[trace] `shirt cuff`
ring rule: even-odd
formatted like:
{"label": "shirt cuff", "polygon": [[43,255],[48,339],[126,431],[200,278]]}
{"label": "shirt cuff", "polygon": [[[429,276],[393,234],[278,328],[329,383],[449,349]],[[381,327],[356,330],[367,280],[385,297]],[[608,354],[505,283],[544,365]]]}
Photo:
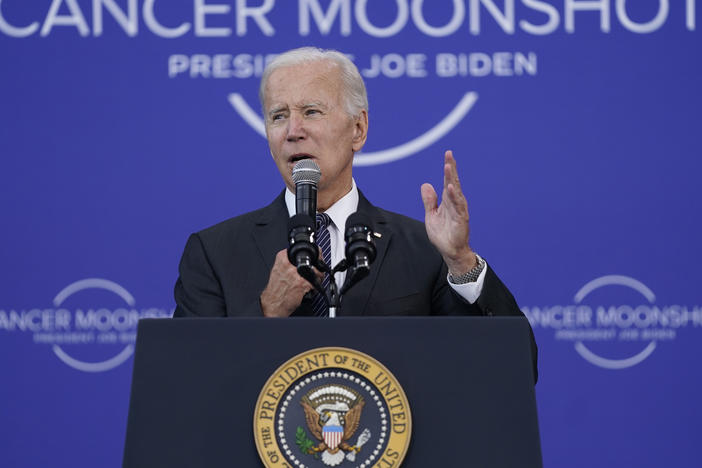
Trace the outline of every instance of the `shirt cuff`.
{"label": "shirt cuff", "polygon": [[472,282],[460,284],[455,284],[450,281],[447,274],[447,281],[451,288],[460,296],[471,304],[475,303],[479,297],[482,291],[485,277],[488,266],[485,262],[485,266],[475,282]]}

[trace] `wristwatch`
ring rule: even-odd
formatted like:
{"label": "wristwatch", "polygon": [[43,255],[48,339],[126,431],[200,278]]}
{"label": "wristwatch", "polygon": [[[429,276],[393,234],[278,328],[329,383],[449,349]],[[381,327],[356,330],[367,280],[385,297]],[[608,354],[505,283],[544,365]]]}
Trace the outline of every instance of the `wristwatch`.
{"label": "wristwatch", "polygon": [[463,284],[476,281],[485,267],[485,262],[480,256],[476,254],[477,265],[468,272],[458,276],[454,276],[449,273],[449,281],[454,284]]}

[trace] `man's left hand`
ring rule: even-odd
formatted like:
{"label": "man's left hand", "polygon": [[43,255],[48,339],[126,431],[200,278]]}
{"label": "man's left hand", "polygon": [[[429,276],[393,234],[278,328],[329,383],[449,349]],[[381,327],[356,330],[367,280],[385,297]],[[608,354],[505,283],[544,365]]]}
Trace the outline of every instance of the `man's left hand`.
{"label": "man's left hand", "polygon": [[421,194],[425,209],[425,225],[429,239],[441,254],[452,276],[459,276],[468,272],[477,265],[477,259],[475,254],[469,246],[469,217],[467,201],[461,189],[456,166],[456,162],[450,150],[445,152],[443,190],[441,200],[441,204],[437,206],[438,198],[436,191],[431,184],[426,183],[421,186]]}

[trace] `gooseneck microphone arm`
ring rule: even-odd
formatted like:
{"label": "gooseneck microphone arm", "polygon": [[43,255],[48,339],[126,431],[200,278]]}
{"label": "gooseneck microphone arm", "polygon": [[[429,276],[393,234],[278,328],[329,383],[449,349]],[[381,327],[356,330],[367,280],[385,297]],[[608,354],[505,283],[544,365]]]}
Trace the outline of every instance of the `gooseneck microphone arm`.
{"label": "gooseneck microphone arm", "polygon": [[[315,290],[322,294],[330,310],[330,317],[335,317],[335,311],[338,306],[338,293],[331,268],[319,258],[319,249],[316,243],[316,221],[317,187],[322,174],[318,165],[312,159],[304,159],[296,163],[292,171],[292,178],[295,185],[295,207],[296,213],[289,221],[289,240],[288,257],[301,276],[314,286]],[[324,289],[313,267],[322,272],[330,274],[332,279],[329,290]]]}
{"label": "gooseneck microphone arm", "polygon": [[[343,295],[353,286],[370,273],[370,267],[376,256],[372,226],[369,219],[361,213],[353,213],[346,222],[345,237],[346,245],[345,250],[346,258],[342,259],[333,269],[319,257],[319,248],[316,243],[316,230],[312,218],[304,214],[297,214],[290,218],[288,224],[289,237],[288,259],[296,267],[298,274],[307,280],[324,298],[329,310],[329,317],[334,318],[340,306]],[[336,272],[347,271],[346,279],[340,290],[334,279]],[[323,287],[316,271],[330,274],[331,280],[327,289]]]}
{"label": "gooseneck microphone arm", "polygon": [[[288,260],[296,267],[298,274],[312,284],[317,292],[323,296],[329,310],[329,317],[334,318],[337,310],[340,306],[340,295],[334,277],[335,273],[345,269],[345,260],[332,270],[319,256],[319,249],[316,243],[316,233],[312,218],[303,214],[296,214],[288,220]],[[330,274],[331,278],[328,289],[324,288],[314,268],[319,271]]]}
{"label": "gooseneck microphone arm", "polygon": [[[372,224],[368,216],[358,212],[352,214],[346,221],[345,236],[345,257],[333,268],[321,259],[316,241],[316,221],[317,187],[322,174],[318,166],[311,158],[296,162],[292,172],[292,178],[295,185],[295,198],[296,214],[289,219],[288,228],[288,259],[296,267],[298,274],[307,280],[324,298],[329,310],[329,317],[333,318],[341,304],[341,298],[352,286],[369,274],[371,264],[376,256],[376,250],[374,245]],[[348,270],[345,281],[340,291],[335,280],[335,273]],[[327,289],[324,288],[314,268],[318,271],[329,274],[331,280]]]}
{"label": "gooseneck microphone arm", "polygon": [[326,293],[313,268],[318,265],[319,250],[315,240],[315,227],[310,217],[302,214],[296,214],[288,220],[288,258],[292,265],[296,267],[298,273],[315,287],[315,289],[326,296]]}

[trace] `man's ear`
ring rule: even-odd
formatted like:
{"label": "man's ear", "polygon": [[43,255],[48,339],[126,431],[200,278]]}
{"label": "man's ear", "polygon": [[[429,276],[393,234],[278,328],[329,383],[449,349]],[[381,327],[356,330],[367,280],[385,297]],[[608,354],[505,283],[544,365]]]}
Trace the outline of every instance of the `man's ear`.
{"label": "man's ear", "polygon": [[359,114],[354,120],[354,133],[352,141],[352,147],[354,152],[360,151],[366,142],[368,129],[368,114],[366,110],[362,110]]}

